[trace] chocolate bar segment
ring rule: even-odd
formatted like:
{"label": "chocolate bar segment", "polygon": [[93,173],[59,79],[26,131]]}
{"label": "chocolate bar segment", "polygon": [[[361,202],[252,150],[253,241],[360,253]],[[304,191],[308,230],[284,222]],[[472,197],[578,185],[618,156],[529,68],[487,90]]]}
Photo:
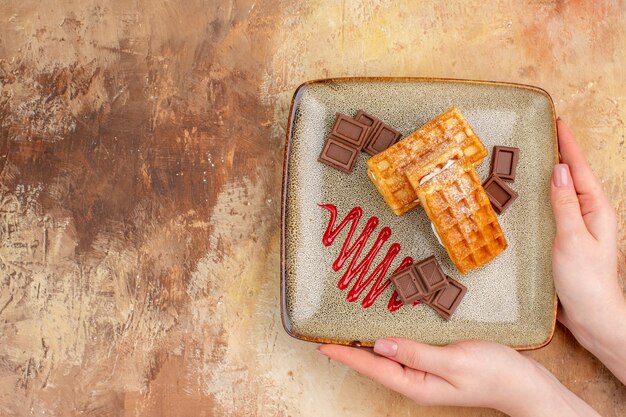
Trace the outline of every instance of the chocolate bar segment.
{"label": "chocolate bar segment", "polygon": [[422,285],[418,274],[415,268],[411,266],[409,266],[398,272],[390,277],[391,282],[395,287],[400,298],[405,305],[409,305],[415,301],[422,299],[426,294],[425,290]]}
{"label": "chocolate bar segment", "polygon": [[447,276],[448,285],[443,289],[437,292],[433,300],[428,303],[438,314],[446,320],[449,320],[452,315],[457,308],[467,291],[466,287],[457,281]]}
{"label": "chocolate bar segment", "polygon": [[343,140],[348,144],[356,148],[360,151],[365,145],[369,130],[369,127],[365,124],[359,122],[341,113],[337,113],[335,121],[332,128],[331,134]]}
{"label": "chocolate bar segment", "polygon": [[[421,302],[430,306],[434,299],[441,290],[442,292],[442,289],[439,290],[434,292],[433,292],[425,296],[420,300]],[[446,280],[446,286],[448,285],[447,278]]]}
{"label": "chocolate bar segment", "polygon": [[397,142],[401,138],[402,134],[387,124],[382,123],[370,136],[369,140],[363,149],[367,153],[372,156],[373,156],[385,150]]}
{"label": "chocolate bar segment", "polygon": [[368,126],[374,128],[370,131],[370,135],[378,126],[378,125],[382,123],[382,121],[374,116],[362,110],[359,110],[354,118],[357,121]]}
{"label": "chocolate bar segment", "polygon": [[373,135],[383,123],[380,119],[362,110],[359,110],[354,118],[355,120],[368,126],[369,130],[366,138],[365,147],[369,143]]}
{"label": "chocolate bar segment", "polygon": [[318,161],[344,172],[349,173],[352,171],[358,155],[360,151],[348,145],[344,142],[333,135],[329,135],[318,159]]}
{"label": "chocolate bar segment", "polygon": [[519,159],[519,149],[514,147],[495,146],[492,153],[491,170],[491,174],[497,175],[500,179],[514,181],[516,176],[516,169]]}
{"label": "chocolate bar segment", "polygon": [[483,187],[495,211],[500,215],[519,195],[513,190],[502,180],[497,175],[491,174],[483,185]]}
{"label": "chocolate bar segment", "polygon": [[427,294],[432,293],[445,287],[448,285],[446,276],[434,256],[431,256],[413,265],[420,277],[420,279]]}
{"label": "chocolate bar segment", "polygon": [[404,304],[409,304],[415,301],[420,300],[427,302],[431,301],[437,291],[443,289],[448,285],[448,281],[439,264],[434,256],[431,256],[391,276],[390,279]]}

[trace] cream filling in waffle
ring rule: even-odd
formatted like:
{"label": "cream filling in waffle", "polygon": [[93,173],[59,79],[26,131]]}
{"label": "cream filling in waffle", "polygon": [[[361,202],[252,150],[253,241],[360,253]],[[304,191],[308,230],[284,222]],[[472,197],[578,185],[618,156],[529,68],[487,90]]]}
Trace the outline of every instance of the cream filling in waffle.
{"label": "cream filling in waffle", "polygon": [[456,159],[450,159],[441,168],[437,167],[430,173],[421,178],[418,185],[421,185],[434,177],[438,174],[451,166],[455,163]]}

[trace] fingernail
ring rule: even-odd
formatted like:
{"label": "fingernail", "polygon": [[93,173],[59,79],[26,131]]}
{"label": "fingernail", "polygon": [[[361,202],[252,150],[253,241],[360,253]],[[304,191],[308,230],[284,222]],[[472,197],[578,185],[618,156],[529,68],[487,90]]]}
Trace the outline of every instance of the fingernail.
{"label": "fingernail", "polygon": [[375,341],[374,349],[373,347],[375,353],[385,356],[392,357],[396,355],[398,348],[397,343],[393,341],[385,339],[379,339]]}
{"label": "fingernail", "polygon": [[553,180],[556,187],[567,187],[569,184],[569,170],[567,164],[558,164],[554,166],[553,176]]}

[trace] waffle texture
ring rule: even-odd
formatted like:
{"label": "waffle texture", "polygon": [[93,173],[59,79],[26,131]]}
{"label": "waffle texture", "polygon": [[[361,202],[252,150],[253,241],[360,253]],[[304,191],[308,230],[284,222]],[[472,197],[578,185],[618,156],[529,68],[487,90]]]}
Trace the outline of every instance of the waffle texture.
{"label": "waffle texture", "polygon": [[416,187],[423,176],[443,167],[450,160],[465,158],[474,166],[479,165],[487,154],[487,151],[457,107],[453,106],[449,110],[433,119],[404,139],[368,160],[368,175],[374,183],[388,205],[396,215],[402,215],[420,204],[417,196]]}
{"label": "waffle texture", "polygon": [[489,262],[506,249],[507,243],[491,203],[474,168],[481,163],[488,152],[455,105],[444,113],[438,116],[401,141],[368,160],[368,174],[387,203],[396,215],[401,215],[421,204],[426,211],[451,259],[462,274]]}
{"label": "waffle texture", "polygon": [[436,230],[451,259],[462,275],[489,262],[506,249],[507,243],[500,226],[490,201],[481,184],[480,180],[468,158],[458,160],[429,180],[418,186],[417,193],[420,201]]}

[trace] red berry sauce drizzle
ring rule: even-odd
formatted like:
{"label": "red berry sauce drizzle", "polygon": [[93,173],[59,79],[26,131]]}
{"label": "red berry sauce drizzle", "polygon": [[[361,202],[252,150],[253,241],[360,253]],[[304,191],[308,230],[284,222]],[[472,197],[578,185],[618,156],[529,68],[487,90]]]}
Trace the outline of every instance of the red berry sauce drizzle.
{"label": "red berry sauce drizzle", "polygon": [[[329,222],[321,242],[326,246],[332,245],[338,235],[347,224],[351,223],[350,228],[342,246],[339,255],[332,265],[333,271],[339,271],[351,257],[347,268],[337,285],[340,290],[347,289],[356,277],[356,280],[345,298],[350,302],[356,301],[369,285],[374,281],[365,297],[361,303],[364,308],[371,307],[377,299],[390,284],[389,278],[384,279],[387,272],[392,262],[398,254],[401,248],[400,243],[392,243],[382,261],[369,273],[374,259],[383,245],[391,235],[391,230],[388,226],[382,228],[373,244],[363,259],[359,261],[364,248],[379,222],[378,218],[374,216],[370,217],[361,233],[352,241],[354,233],[363,214],[362,207],[354,207],[339,224],[335,227],[337,215],[337,207],[331,204],[318,204],[330,213]],[[387,307],[390,312],[397,310],[403,305],[394,291],[388,303]],[[406,256],[392,274],[397,272],[404,268],[413,264],[413,258]],[[419,304],[418,300],[413,305]]]}

